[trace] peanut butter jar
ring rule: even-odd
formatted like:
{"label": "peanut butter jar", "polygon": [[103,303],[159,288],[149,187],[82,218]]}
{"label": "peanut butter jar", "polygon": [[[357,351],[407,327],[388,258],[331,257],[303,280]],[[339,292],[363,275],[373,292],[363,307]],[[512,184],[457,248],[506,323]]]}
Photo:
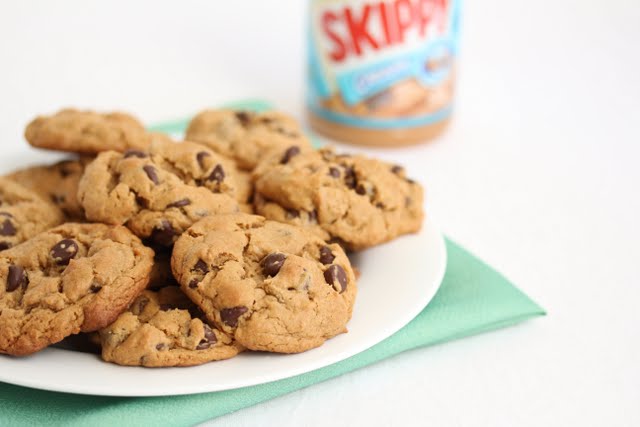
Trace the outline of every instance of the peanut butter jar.
{"label": "peanut butter jar", "polygon": [[331,138],[357,144],[384,146],[408,145],[427,141],[435,137],[445,129],[451,117],[454,91],[456,58],[458,47],[460,0],[389,0],[385,1],[349,0],[310,0],[308,31],[307,104],[310,124],[314,130]]}

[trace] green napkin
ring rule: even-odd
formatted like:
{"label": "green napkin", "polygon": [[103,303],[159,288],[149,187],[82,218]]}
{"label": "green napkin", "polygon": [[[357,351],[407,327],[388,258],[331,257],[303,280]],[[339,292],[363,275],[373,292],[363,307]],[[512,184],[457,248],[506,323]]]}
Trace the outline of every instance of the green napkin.
{"label": "green napkin", "polygon": [[[544,315],[545,311],[514,286],[504,277],[455,243],[447,239],[448,264],[443,283],[431,303],[409,324],[392,336],[371,348],[339,363],[298,376],[265,384],[228,391],[180,396],[137,398],[123,398],[76,395],[31,389],[0,382],[0,426],[55,425],[74,426],[123,426],[162,425],[189,426],[268,400],[363,367],[405,351],[451,340],[514,324],[532,317]],[[185,121],[177,121],[152,128],[158,131],[178,133],[184,130]],[[245,102],[232,105],[241,108],[269,109],[269,104],[261,102]]]}

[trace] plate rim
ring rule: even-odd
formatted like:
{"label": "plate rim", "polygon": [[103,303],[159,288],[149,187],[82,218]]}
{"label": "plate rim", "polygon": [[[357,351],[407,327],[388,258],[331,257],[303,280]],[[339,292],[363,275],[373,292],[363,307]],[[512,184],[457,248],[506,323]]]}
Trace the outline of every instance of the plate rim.
{"label": "plate rim", "polygon": [[[431,218],[427,218],[422,225],[422,230],[414,235],[419,235],[428,231],[434,234],[441,257],[435,275],[434,286],[429,287],[420,304],[416,304],[409,310],[401,316],[399,322],[392,327],[381,330],[377,336],[366,347],[336,352],[327,357],[318,359],[287,371],[285,375],[274,373],[261,375],[249,383],[245,381],[227,382],[225,386],[214,389],[207,389],[201,386],[199,388],[187,385],[182,388],[173,389],[169,392],[158,391],[140,392],[114,391],[109,389],[98,392],[90,387],[84,389],[75,385],[73,389],[65,388],[63,384],[45,384],[41,381],[26,379],[5,379],[0,373],[0,381],[9,384],[40,390],[78,395],[113,397],[158,397],[175,396],[219,392],[260,385],[287,379],[324,368],[343,361],[368,350],[398,332],[408,324],[428,306],[442,285],[448,261],[448,257],[444,235],[434,223]],[[44,351],[65,352],[69,350],[49,348]],[[174,367],[161,369],[182,369],[198,368],[199,366],[191,367]],[[150,369],[141,367],[119,367],[126,369]],[[228,361],[215,362],[221,364]],[[310,349],[311,353],[316,349]]]}

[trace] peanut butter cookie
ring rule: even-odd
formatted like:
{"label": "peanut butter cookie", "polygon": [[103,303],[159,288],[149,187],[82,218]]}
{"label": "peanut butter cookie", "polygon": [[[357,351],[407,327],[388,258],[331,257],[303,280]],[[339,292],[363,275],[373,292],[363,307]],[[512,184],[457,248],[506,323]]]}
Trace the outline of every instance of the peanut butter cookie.
{"label": "peanut butter cookie", "polygon": [[79,185],[79,199],[88,220],[114,224],[124,224],[138,236],[161,246],[171,246],[176,238],[193,223],[209,215],[237,212],[239,208],[235,196],[234,181],[228,174],[232,167],[226,159],[201,145],[187,142],[175,143],[163,138],[155,138],[147,151],[129,150],[122,153],[111,151],[102,153],[87,167]]}
{"label": "peanut butter cookie", "polygon": [[51,116],[39,116],[26,126],[25,137],[32,146],[52,150],[91,154],[96,154],[103,151],[113,150],[122,152],[128,149],[144,149],[148,146],[150,138],[143,126],[137,119],[128,114],[118,112],[108,113],[99,113],[91,111],[81,111],[73,109],[64,109]]}
{"label": "peanut butter cookie", "polygon": [[257,215],[236,214],[210,217],[195,224],[182,235],[175,245],[172,258],[172,269],[185,294],[200,307],[210,321],[247,349],[285,353],[301,352],[321,345],[325,340],[347,331],[346,325],[350,318],[357,291],[355,277],[348,259],[339,245],[326,243],[302,228],[267,220]]}
{"label": "peanut butter cookie", "polygon": [[272,150],[283,150],[294,145],[306,150],[311,148],[310,143],[301,130],[296,120],[285,114],[272,111],[260,113],[222,109],[220,110],[205,110],[194,117],[187,128],[186,139],[204,144],[219,153],[234,159],[237,163],[239,168],[250,171]]}
{"label": "peanut butter cookie", "polygon": [[233,357],[241,351],[242,347],[234,342],[230,337],[203,321],[197,307],[175,286],[163,288],[156,292],[148,290],[143,292],[131,305],[128,310],[120,315],[115,322],[100,331],[102,350],[102,357],[105,361],[130,366],[160,367],[177,366],[192,366]]}
{"label": "peanut butter cookie", "polygon": [[50,165],[36,166],[21,169],[6,176],[8,178],[35,192],[43,198],[58,206],[68,221],[84,221],[84,211],[77,198],[78,185],[86,165],[93,159],[89,157],[82,158],[65,160]]}
{"label": "peanut butter cookie", "polygon": [[423,192],[421,186],[406,177],[404,168],[359,155],[355,156],[336,154],[332,149],[327,148],[317,151],[312,151],[286,156],[278,163],[265,162],[254,171],[255,185],[254,205],[257,213],[273,220],[307,227],[320,237],[340,240],[348,249],[359,250],[388,241],[400,235],[418,231],[423,221]]}
{"label": "peanut butter cookie", "polygon": [[64,218],[62,212],[53,204],[41,198],[38,194],[7,178],[0,178],[0,251],[10,248],[42,232],[63,222]]}
{"label": "peanut butter cookie", "polygon": [[19,245],[0,253],[0,353],[23,355],[33,353],[72,334],[95,331],[112,323],[118,316],[147,285],[153,257],[153,251],[143,246],[139,239],[124,227],[99,224],[84,224],[68,223],[40,234]]}

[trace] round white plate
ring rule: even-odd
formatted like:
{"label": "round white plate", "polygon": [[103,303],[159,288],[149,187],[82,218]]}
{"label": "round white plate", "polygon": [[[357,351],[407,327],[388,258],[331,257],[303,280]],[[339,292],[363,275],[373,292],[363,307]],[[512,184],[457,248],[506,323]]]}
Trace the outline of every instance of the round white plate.
{"label": "round white plate", "polygon": [[247,352],[229,360],[216,362],[194,367],[153,369],[136,367],[123,367],[101,361],[97,355],[50,348],[28,357],[18,358],[0,355],[0,381],[40,389],[81,394],[119,396],[160,396],[219,391],[265,383],[301,374],[338,362],[363,351],[385,339],[406,325],[429,303],[441,283],[446,265],[446,251],[442,234],[427,220],[421,233],[403,237],[353,256],[352,261],[361,271],[358,295],[352,319],[348,325],[349,332],[333,338],[320,347],[303,353],[291,355]]}

